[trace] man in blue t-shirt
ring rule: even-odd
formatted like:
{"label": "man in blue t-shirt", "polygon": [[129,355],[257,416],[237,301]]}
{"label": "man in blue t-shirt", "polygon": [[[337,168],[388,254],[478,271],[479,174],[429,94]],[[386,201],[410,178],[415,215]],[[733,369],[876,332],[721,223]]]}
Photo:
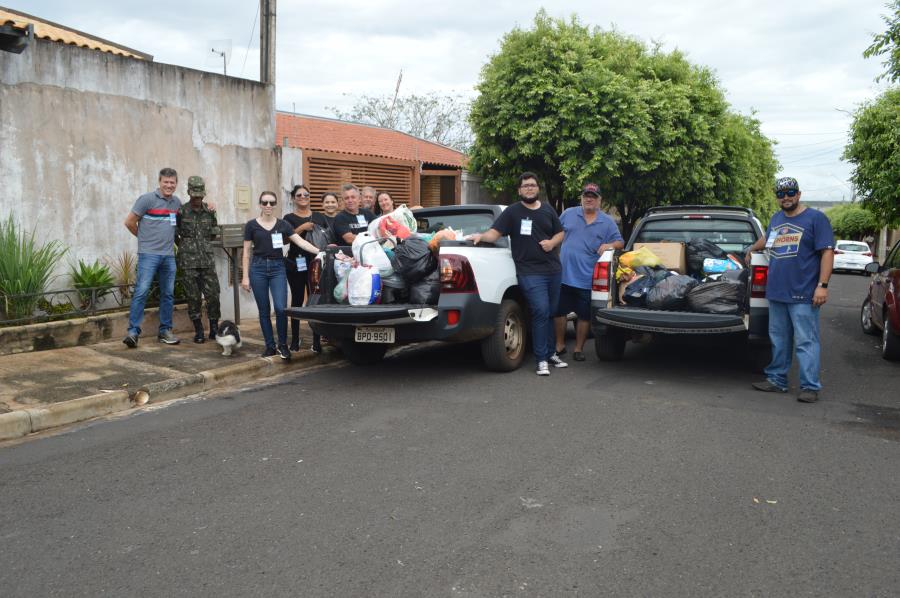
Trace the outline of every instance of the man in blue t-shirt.
{"label": "man in blue t-shirt", "polygon": [[588,183],[583,187],[580,206],[566,209],[560,218],[565,234],[561,249],[562,277],[559,304],[555,317],[556,355],[566,354],[565,337],[567,315],[573,311],[576,315],[576,337],[573,355],[574,361],[584,361],[583,347],[587,339],[590,326],[590,309],[591,291],[594,267],[598,259],[606,250],[624,248],[624,241],[613,219],[600,210],[601,198],[599,186],[594,183]]}
{"label": "man in blue t-shirt", "polygon": [[510,236],[512,258],[514,262],[519,286],[524,295],[532,316],[532,344],[537,366],[536,373],[540,376],[550,376],[549,366],[564,368],[568,365],[558,357],[554,351],[553,318],[557,310],[561,280],[561,266],[557,248],[562,242],[564,233],[555,209],[539,201],[540,189],[536,174],[527,172],[520,175],[518,189],[520,201],[506,208],[494,222],[489,230],[482,234],[476,234],[471,237],[476,245],[481,242],[494,242],[502,236]]}
{"label": "man in blue t-shirt", "polygon": [[773,215],[765,236],[748,249],[747,264],[750,252],[766,249],[769,256],[769,264],[766,297],[769,302],[769,333],[772,344],[772,361],[765,370],[767,379],[753,384],[754,389],[766,392],[788,392],[787,376],[791,365],[793,349],[796,345],[800,384],[800,391],[796,399],[802,402],[816,402],[821,385],[819,379],[820,360],[819,317],[820,307],[826,303],[828,295],[827,289],[833,266],[834,235],[829,221],[823,212],[800,205],[801,194],[797,180],[789,177],[778,179],[774,190],[783,210]]}

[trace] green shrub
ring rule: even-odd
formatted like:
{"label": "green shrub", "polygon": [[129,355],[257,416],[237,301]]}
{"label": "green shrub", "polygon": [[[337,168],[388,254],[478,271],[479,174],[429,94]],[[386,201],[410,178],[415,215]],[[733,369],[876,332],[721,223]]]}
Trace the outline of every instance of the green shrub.
{"label": "green shrub", "polygon": [[6,221],[0,221],[0,312],[5,313],[4,318],[11,320],[27,318],[33,314],[41,293],[45,291],[55,266],[68,250],[59,241],[54,240],[40,246],[36,243],[34,230],[27,236],[9,215]]}
{"label": "green shrub", "polygon": [[100,299],[111,292],[115,284],[115,280],[108,266],[96,260],[92,263],[87,263],[79,259],[78,264],[71,266],[71,276],[74,288],[79,290],[79,295],[81,303],[81,309],[93,308]]}
{"label": "green shrub", "polygon": [[136,281],[136,268],[137,260],[135,254],[125,250],[118,255],[112,258],[107,258],[107,262],[110,266],[120,292],[122,299],[126,299],[131,296],[132,288]]}

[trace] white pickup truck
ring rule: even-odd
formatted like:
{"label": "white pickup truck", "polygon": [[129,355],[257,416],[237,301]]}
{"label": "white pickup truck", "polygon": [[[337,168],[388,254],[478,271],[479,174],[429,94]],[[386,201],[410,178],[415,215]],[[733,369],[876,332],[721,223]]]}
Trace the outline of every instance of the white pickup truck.
{"label": "white pickup truck", "polygon": [[[508,239],[502,238],[493,244],[481,243],[477,247],[468,241],[441,241],[437,260],[441,281],[438,302],[429,305],[400,303],[354,306],[335,303],[330,289],[319,288],[328,278],[323,269],[333,268],[333,256],[339,249],[351,256],[350,247],[328,248],[322,266],[314,266],[311,273],[312,292],[307,306],[287,309],[288,316],[307,320],[314,331],[339,345],[346,358],[357,365],[378,363],[390,347],[406,343],[438,340],[456,342],[479,340],[484,363],[492,371],[509,371],[519,368],[524,358],[528,327],[527,307],[518,285]],[[468,234],[486,232],[505,207],[496,205],[466,205],[429,208],[414,211],[419,233],[432,233],[447,227]]]}
{"label": "white pickup truck", "polygon": [[[764,252],[753,252],[749,266],[746,303],[738,314],[722,314],[659,310],[621,305],[618,300],[616,273],[618,254],[610,249],[600,257],[594,269],[591,302],[591,328],[594,335],[596,352],[599,359],[609,361],[622,360],[627,340],[643,340],[650,335],[718,335],[750,348],[755,369],[762,369],[770,359],[770,342],[768,334],[768,302],[765,295],[768,272],[768,255]],[[674,242],[687,243],[696,239],[711,241],[725,251],[742,257],[751,245],[765,233],[751,209],[728,206],[668,206],[650,209],[634,230],[624,249],[629,252],[637,243]]]}

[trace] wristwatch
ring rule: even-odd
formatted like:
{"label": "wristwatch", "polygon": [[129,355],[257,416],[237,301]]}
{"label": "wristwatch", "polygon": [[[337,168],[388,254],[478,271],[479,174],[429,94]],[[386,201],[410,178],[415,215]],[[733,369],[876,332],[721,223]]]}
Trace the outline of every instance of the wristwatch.
{"label": "wristwatch", "polygon": [[819,282],[817,286],[821,288],[825,288],[826,290],[828,287],[828,282]]}

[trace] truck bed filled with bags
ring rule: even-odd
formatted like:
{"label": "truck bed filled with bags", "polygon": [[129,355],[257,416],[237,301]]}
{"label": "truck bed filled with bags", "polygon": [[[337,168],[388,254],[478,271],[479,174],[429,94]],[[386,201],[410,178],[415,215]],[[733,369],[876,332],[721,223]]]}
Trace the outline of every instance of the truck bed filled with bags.
{"label": "truck bed filled with bags", "polygon": [[615,278],[619,305],[656,310],[716,314],[743,315],[748,309],[748,296],[749,272],[739,254],[726,252],[715,243],[705,239],[693,239],[685,243],[677,242],[637,243],[634,250],[620,254],[616,263]]}

